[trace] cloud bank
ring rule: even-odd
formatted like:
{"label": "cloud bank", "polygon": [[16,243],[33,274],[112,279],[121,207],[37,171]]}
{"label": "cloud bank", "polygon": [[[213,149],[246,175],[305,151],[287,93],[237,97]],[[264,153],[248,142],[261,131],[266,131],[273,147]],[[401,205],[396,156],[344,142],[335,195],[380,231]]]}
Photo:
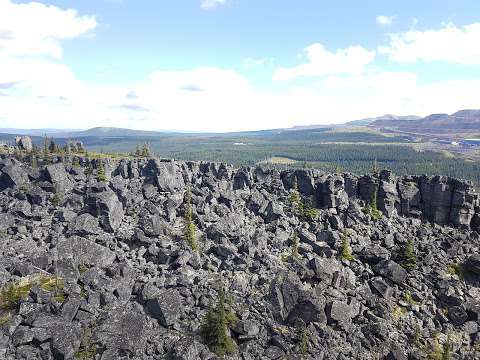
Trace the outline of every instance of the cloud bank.
{"label": "cloud bank", "polygon": [[415,71],[387,71],[378,66],[380,56],[392,63],[445,61],[471,65],[480,63],[480,23],[459,27],[448,23],[435,30],[413,30],[403,33],[389,34],[386,44],[375,49],[369,49],[356,45],[338,49],[329,49],[321,43],[314,43],[304,49],[304,58],[291,66],[279,66],[270,73],[272,80],[270,86],[256,87],[247,76],[253,66],[245,66],[245,60],[239,59],[239,70],[214,67],[203,67],[173,71],[158,69],[145,78],[121,85],[105,86],[83,82],[62,60],[63,43],[82,36],[92,36],[97,26],[95,16],[80,14],[76,11],[37,3],[16,4],[8,0],[0,0],[0,127],[46,127],[71,128],[101,126],[112,126],[142,129],[171,129],[201,131],[230,131],[285,127],[301,124],[338,122],[386,113],[426,115],[431,112],[453,112],[461,108],[478,108],[478,94],[480,79],[454,80],[425,83]]}

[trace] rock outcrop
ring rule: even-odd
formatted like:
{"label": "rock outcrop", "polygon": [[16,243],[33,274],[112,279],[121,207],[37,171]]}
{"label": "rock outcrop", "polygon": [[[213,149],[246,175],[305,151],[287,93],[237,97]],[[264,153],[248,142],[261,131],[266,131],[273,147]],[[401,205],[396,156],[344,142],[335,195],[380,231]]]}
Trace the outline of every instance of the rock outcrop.
{"label": "rock outcrop", "polygon": [[[397,176],[386,170],[376,175],[330,174],[314,170],[281,171],[257,167],[237,169],[224,164],[151,159],[93,160],[80,157],[77,167],[57,161],[34,168],[6,156],[0,160],[0,359],[217,359],[202,337],[201,326],[209,309],[217,302],[220,286],[224,287],[229,308],[238,320],[228,325],[228,334],[238,346],[231,359],[406,359],[441,358],[447,349],[452,358],[478,360],[480,352],[480,199],[471,183],[440,176]],[[198,252],[185,240],[186,188],[191,188],[191,209]],[[317,208],[307,217],[289,201],[295,183],[302,201]],[[369,207],[374,198],[382,216],[374,215]],[[102,160],[105,178],[97,179],[98,162]]]}

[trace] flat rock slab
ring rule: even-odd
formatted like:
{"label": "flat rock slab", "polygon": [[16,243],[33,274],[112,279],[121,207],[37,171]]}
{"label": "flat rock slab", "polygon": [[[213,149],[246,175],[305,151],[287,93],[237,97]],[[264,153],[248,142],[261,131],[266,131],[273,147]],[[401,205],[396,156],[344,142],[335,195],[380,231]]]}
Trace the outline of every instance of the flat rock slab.
{"label": "flat rock slab", "polygon": [[114,252],[103,246],[81,237],[75,236],[71,237],[60,241],[57,246],[59,259],[66,259],[71,258],[76,265],[86,265],[102,267],[112,264],[116,256]]}
{"label": "flat rock slab", "polygon": [[130,304],[124,307],[118,307],[109,312],[100,322],[99,326],[94,332],[93,336],[94,340],[100,344],[111,353],[122,353],[129,352],[133,354],[139,352],[143,352],[147,338],[147,322],[146,317],[139,305],[135,304]]}

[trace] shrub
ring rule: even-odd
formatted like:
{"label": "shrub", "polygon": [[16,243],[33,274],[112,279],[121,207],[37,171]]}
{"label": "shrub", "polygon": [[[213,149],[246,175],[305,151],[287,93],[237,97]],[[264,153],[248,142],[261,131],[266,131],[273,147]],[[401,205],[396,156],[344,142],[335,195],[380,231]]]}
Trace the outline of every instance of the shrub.
{"label": "shrub", "polygon": [[96,346],[92,342],[92,337],[91,330],[87,329],[88,330],[85,330],[82,336],[80,347],[74,357],[77,359],[86,360],[92,360],[94,359],[96,354],[97,354],[97,350]]}
{"label": "shrub", "polygon": [[27,297],[33,285],[37,285],[42,289],[48,292],[53,292],[57,301],[59,301],[64,294],[60,292],[63,290],[64,282],[61,278],[48,275],[40,275],[30,278],[24,278],[17,282],[12,282],[6,285],[0,292],[0,310],[16,310],[20,304],[21,300]]}
{"label": "shrub", "polygon": [[234,325],[237,319],[233,312],[226,307],[224,290],[222,285],[219,291],[218,300],[217,304],[215,308],[210,308],[207,313],[201,329],[204,340],[212,352],[221,357],[233,354],[236,350],[237,346],[233,339],[228,334],[228,328]]}
{"label": "shrub", "polygon": [[31,282],[25,279],[21,279],[18,283],[10,283],[5,286],[0,292],[0,309],[7,310],[16,310],[20,304],[20,301],[28,296],[29,293],[32,286]]}
{"label": "shrub", "polygon": [[447,339],[443,345],[440,345],[439,340],[438,342],[438,337],[435,335],[433,339],[430,351],[428,352],[427,359],[430,360],[451,360],[451,345],[450,338],[447,338]]}
{"label": "shrub", "polygon": [[307,331],[308,330],[304,329],[301,334],[300,337],[298,347],[300,354],[305,355],[308,353],[308,336]]}
{"label": "shrub", "polygon": [[74,155],[72,162],[72,166],[77,168],[81,166],[80,165],[79,158],[75,156]]}
{"label": "shrub", "polygon": [[63,194],[60,192],[56,192],[53,197],[52,196],[51,202],[54,206],[58,206],[63,200]]}
{"label": "shrub", "polygon": [[457,275],[460,279],[464,279],[465,277],[465,270],[463,264],[455,263],[451,265],[450,265],[447,271],[449,275]]}
{"label": "shrub", "polygon": [[310,221],[314,220],[319,214],[319,211],[315,208],[312,206],[310,201],[305,201],[303,205],[303,211],[302,215],[305,220]]}
{"label": "shrub", "polygon": [[410,291],[405,291],[403,295],[404,301],[411,305],[417,305],[418,303],[414,300]]}

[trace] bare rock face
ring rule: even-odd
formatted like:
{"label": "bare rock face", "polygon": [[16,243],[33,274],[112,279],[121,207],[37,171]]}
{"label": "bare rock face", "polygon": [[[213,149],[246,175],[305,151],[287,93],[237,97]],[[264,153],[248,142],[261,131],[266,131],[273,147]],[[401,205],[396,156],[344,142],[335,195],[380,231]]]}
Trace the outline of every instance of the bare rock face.
{"label": "bare rock face", "polygon": [[48,165],[45,170],[46,179],[51,182],[56,192],[64,193],[67,192],[73,188],[73,185],[66,171],[65,167],[63,163],[57,163],[52,165]]}
{"label": "bare rock face", "polygon": [[146,168],[147,177],[151,177],[161,192],[173,192],[180,189],[185,187],[185,184],[181,170],[177,163],[173,161],[166,162],[162,162],[157,160],[150,160]]}
{"label": "bare rock face", "polygon": [[470,185],[464,182],[458,181],[454,181],[454,188],[452,196],[451,210],[450,213],[450,222],[455,225],[460,226],[464,226],[469,227],[472,222],[473,218],[475,214],[475,208],[479,206],[479,194],[476,193]]}
{"label": "bare rock face", "polygon": [[104,191],[99,193],[93,193],[87,200],[88,205],[89,203],[91,213],[100,219],[100,222],[107,231],[112,232],[118,229],[122,221],[124,215],[123,206],[117,196],[115,192],[111,191]]}
{"label": "bare rock face", "polygon": [[470,272],[480,277],[480,254],[473,254],[475,255],[471,255],[467,260],[465,264],[465,269]]}
{"label": "bare rock face", "polygon": [[420,217],[422,213],[422,198],[421,193],[415,178],[411,177],[407,177],[398,181],[397,187],[399,193],[401,208],[401,214],[407,216]]}
{"label": "bare rock face", "polygon": [[318,182],[317,189],[317,203],[320,208],[329,209],[335,209],[340,212],[345,211],[348,206],[349,202],[348,194],[345,190],[345,181],[343,177],[339,176],[328,176],[324,182],[322,181]]}
{"label": "bare rock face", "polygon": [[[480,198],[470,183],[445,177],[397,176],[388,171],[364,175],[326,173],[311,169],[287,171],[255,167],[237,169],[223,164],[167,161],[158,159],[123,159],[106,163],[107,180],[101,182],[85,175],[84,169],[59,162],[35,169],[8,156],[0,159],[0,350],[1,359],[73,359],[87,356],[97,359],[161,359],[208,360],[217,359],[202,333],[209,309],[222,313],[218,306],[221,286],[225,293],[223,313],[229,322],[216,327],[238,344],[230,359],[422,359],[449,344],[452,358],[473,360],[480,337]],[[316,215],[310,218],[293,206],[289,199],[294,183],[299,187],[300,202],[316,207]],[[21,299],[7,310],[2,298],[6,284],[23,285]],[[185,236],[187,228],[185,190],[191,187],[191,219],[196,247]],[[376,197],[381,216],[367,208]],[[80,158],[81,167],[90,163],[91,159]],[[411,339],[419,335],[418,346]]]}
{"label": "bare rock face", "polygon": [[21,150],[28,151],[26,152],[31,152],[33,149],[33,144],[31,138],[28,136],[16,136],[15,139],[16,146]]}
{"label": "bare rock face", "polygon": [[400,209],[400,199],[397,188],[397,179],[390,171],[384,170],[380,174],[380,182],[378,190],[377,205],[380,211],[388,217],[390,217],[397,213]]}
{"label": "bare rock face", "polygon": [[29,181],[27,173],[22,165],[17,162],[13,161],[9,161],[1,168],[0,179],[0,189],[15,188],[19,188],[23,185],[27,184]]}

